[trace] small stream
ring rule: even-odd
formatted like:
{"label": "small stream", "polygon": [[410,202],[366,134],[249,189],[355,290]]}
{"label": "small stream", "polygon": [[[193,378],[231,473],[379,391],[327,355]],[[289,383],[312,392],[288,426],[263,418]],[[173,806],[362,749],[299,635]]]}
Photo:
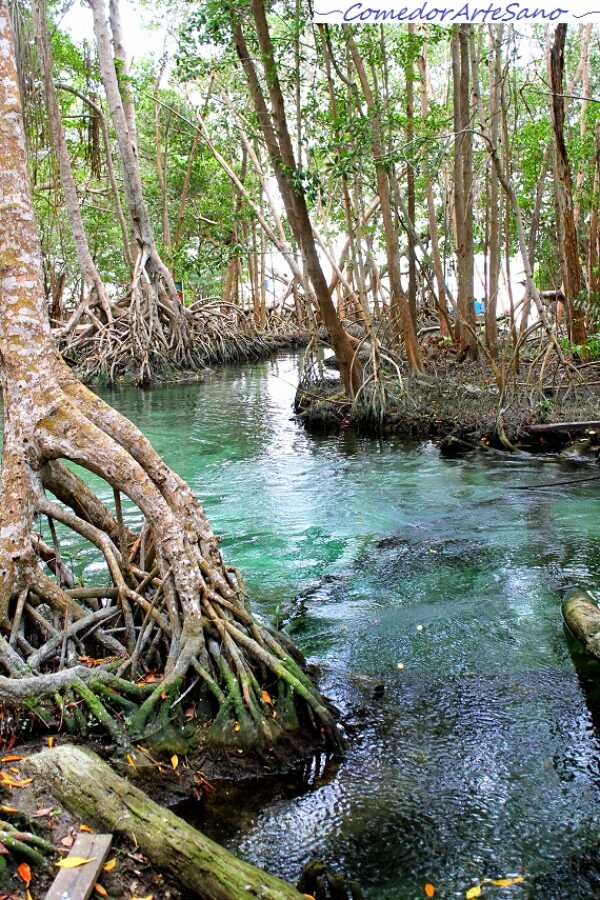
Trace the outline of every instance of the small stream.
{"label": "small stream", "polygon": [[[127,387],[102,394],[140,426],[166,460],[190,483],[204,503],[227,556],[243,571],[256,610],[268,617],[283,617],[294,640],[323,670],[322,688],[347,717],[351,738],[348,754],[339,765],[316,763],[306,777],[247,786],[243,794],[223,789],[213,811],[200,812],[197,823],[232,850],[288,880],[296,881],[305,863],[316,856],[361,884],[369,900],[410,900],[422,897],[425,882],[436,884],[439,897],[464,897],[465,889],[484,878],[523,873],[525,884],[508,890],[486,887],[483,896],[554,898],[600,897],[600,669],[584,660],[566,638],[561,623],[559,590],[574,584],[596,588],[600,569],[600,482],[523,491],[518,488],[595,474],[595,467],[570,461],[476,454],[464,460],[444,460],[433,445],[307,435],[292,417],[291,406],[298,369],[298,357],[291,355],[218,373],[206,384],[165,387],[147,394]],[[88,579],[102,575],[94,552],[73,542],[67,550],[77,571]]]}

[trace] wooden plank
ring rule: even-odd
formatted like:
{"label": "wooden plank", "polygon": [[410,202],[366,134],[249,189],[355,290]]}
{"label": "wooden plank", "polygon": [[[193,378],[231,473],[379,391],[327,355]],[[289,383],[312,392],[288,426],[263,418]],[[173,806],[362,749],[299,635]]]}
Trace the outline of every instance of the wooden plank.
{"label": "wooden plank", "polygon": [[46,900],[87,900],[92,894],[111,846],[113,834],[103,834],[81,833],[77,837],[68,857],[80,857],[93,860],[90,862],[72,869],[60,869],[50,889],[46,895]]}

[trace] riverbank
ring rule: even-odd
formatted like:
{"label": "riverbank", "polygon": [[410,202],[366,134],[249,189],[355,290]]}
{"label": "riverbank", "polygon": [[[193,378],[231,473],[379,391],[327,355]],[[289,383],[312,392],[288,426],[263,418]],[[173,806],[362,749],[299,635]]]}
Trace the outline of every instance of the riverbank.
{"label": "riverbank", "polygon": [[[202,342],[193,349],[198,364],[192,369],[170,366],[164,359],[154,367],[151,387],[172,384],[187,384],[202,383],[212,375],[213,370],[228,365],[242,365],[267,359],[276,353],[307,346],[310,338],[309,332],[303,329],[292,328],[288,329],[230,333],[217,340]],[[114,384],[138,385],[138,364],[126,354],[112,362],[108,367],[93,354],[83,356],[70,350],[68,346],[62,351],[66,362],[73,367],[77,374],[85,383],[109,385]]]}
{"label": "riverbank", "polygon": [[[333,433],[351,429],[363,435],[392,436],[410,440],[431,440],[439,442],[443,453],[454,455],[477,448],[522,449],[532,452],[562,452],[576,442],[576,452],[596,455],[600,450],[600,425],[595,429],[600,413],[600,383],[594,376],[594,367],[572,368],[540,387],[536,379],[515,377],[502,395],[490,372],[478,363],[457,363],[447,360],[432,366],[419,376],[383,377],[376,388],[368,384],[355,401],[345,398],[338,377],[330,373],[321,377],[301,380],[295,395],[294,411],[309,432]],[[578,425],[583,422],[592,423],[584,427]]]}

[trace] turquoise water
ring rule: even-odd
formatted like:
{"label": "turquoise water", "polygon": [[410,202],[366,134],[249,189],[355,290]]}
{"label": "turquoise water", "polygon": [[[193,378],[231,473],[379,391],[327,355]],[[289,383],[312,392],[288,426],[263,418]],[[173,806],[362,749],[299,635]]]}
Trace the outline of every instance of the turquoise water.
{"label": "turquoise water", "polygon": [[[599,673],[569,645],[561,624],[559,591],[573,584],[596,587],[600,562],[600,482],[523,491],[518,488],[595,474],[594,466],[524,456],[476,455],[464,460],[443,460],[433,445],[307,435],[290,414],[299,361],[293,356],[216,373],[208,384],[166,387],[146,394],[126,387],[103,394],[141,427],[170,465],[188,480],[203,501],[227,555],[243,572],[257,612],[281,619],[304,652],[322,667],[322,687],[342,712],[351,739],[348,754],[339,766],[315,767],[307,778],[249,787],[229,815],[199,812],[199,822],[232,850],[292,881],[314,856],[361,883],[370,900],[407,900],[423,896],[423,884],[432,881],[441,897],[459,897],[478,880],[522,873],[526,882],[507,891],[487,886],[482,896],[553,898],[600,897],[600,707],[595,686]],[[77,570],[87,578],[102,576],[93,552],[71,545]]]}

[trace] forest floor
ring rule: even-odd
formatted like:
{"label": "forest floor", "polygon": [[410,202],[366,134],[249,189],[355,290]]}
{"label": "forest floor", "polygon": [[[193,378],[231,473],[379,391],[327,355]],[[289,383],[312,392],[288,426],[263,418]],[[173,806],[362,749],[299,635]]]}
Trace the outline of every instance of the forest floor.
{"label": "forest floor", "polygon": [[[285,758],[280,755],[261,760],[251,754],[240,756],[234,751],[217,755],[199,749],[189,756],[151,762],[135,749],[135,760],[114,756],[110,762],[116,772],[134,783],[156,802],[172,810],[193,825],[213,816],[216,809],[221,817],[236,819],[237,808],[231,799],[252,786],[253,791],[260,790],[269,798],[275,783],[293,778],[294,782],[305,783],[314,761],[314,753],[305,760]],[[96,831],[92,824],[71,814],[49,792],[44,782],[27,776],[21,765],[28,757],[44,749],[46,744],[81,743],[106,758],[110,758],[109,748],[95,739],[75,740],[66,735],[48,739],[39,735],[26,742],[13,745],[5,743],[0,758],[0,821],[5,818],[20,831],[33,833],[54,845],[56,853],[48,856],[46,867],[31,864],[28,870],[19,865],[25,857],[6,855],[0,842],[0,900],[37,900],[45,895],[58,872],[57,863],[69,853],[79,833]],[[188,887],[184,888],[150,861],[135,844],[115,833],[107,865],[92,896],[112,900],[172,900],[197,896]],[[24,882],[23,873],[31,874],[30,886]]]}
{"label": "forest floor", "polygon": [[[62,857],[68,855],[79,833],[96,831],[91,825],[73,816],[49,794],[44,784],[25,777],[19,767],[20,759],[43,748],[33,745],[21,747],[19,753],[6,754],[4,758],[11,757],[8,763],[0,762],[2,774],[11,774],[15,783],[24,786],[4,788],[2,796],[2,807],[19,810],[10,816],[10,821],[19,828],[34,833],[55,845],[56,856],[49,856],[45,867],[30,865],[31,882],[28,888],[30,897],[37,899],[45,895],[59,870],[56,865]],[[169,900],[182,897],[181,887],[153,866],[140,850],[119,835],[115,835],[108,859],[93,895],[94,900],[105,898],[109,900]],[[20,873],[24,869],[15,867],[19,860],[3,855],[0,859],[0,898],[8,900],[28,900],[27,886]]]}
{"label": "forest floor", "polygon": [[345,398],[336,372],[323,371],[323,377],[306,378],[298,387],[295,402],[295,411],[310,431],[334,431],[352,428],[364,434],[393,435],[408,439],[441,441],[443,450],[463,443],[463,449],[492,447],[508,449],[501,436],[502,431],[510,443],[533,452],[564,451],[577,438],[577,452],[595,454],[600,450],[600,431],[568,429],[545,433],[530,431],[531,427],[547,423],[594,421],[600,419],[600,381],[597,374],[600,363],[570,364],[565,367],[555,358],[540,377],[540,365],[523,358],[519,370],[506,379],[507,386],[502,393],[486,361],[458,361],[454,351],[426,356],[424,372],[415,376],[402,373],[401,383],[395,373],[383,373],[376,392],[371,384],[354,403]]}

